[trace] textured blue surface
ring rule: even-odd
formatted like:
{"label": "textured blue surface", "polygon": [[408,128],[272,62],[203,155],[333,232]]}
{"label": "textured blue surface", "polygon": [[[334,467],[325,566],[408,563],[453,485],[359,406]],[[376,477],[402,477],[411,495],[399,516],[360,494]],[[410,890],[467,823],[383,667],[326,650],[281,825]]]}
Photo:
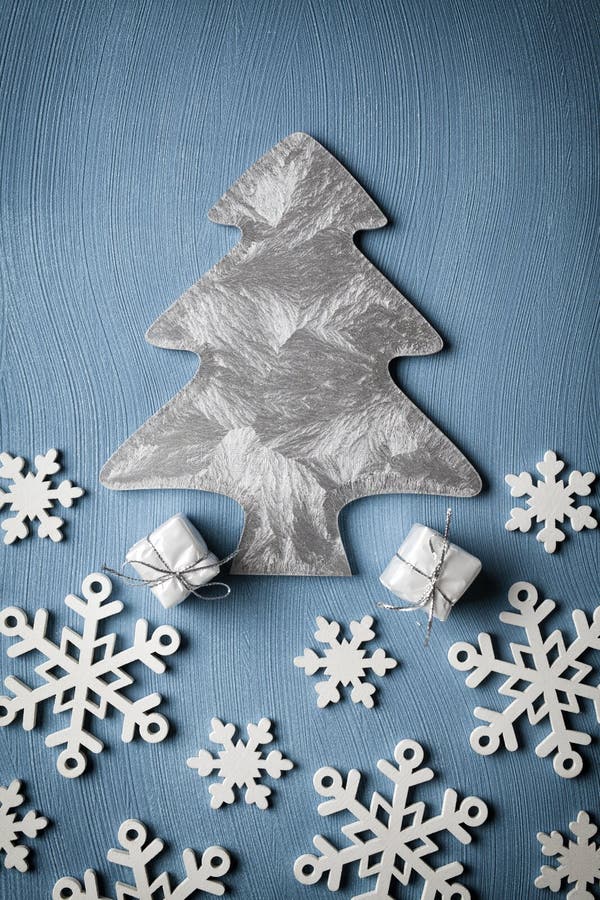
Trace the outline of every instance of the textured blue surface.
{"label": "textured blue surface", "polygon": [[[181,875],[180,849],[221,842],[235,855],[235,871],[226,878],[233,896],[254,900],[330,896],[324,885],[304,889],[293,880],[292,865],[319,830],[337,841],[338,823],[319,819],[311,774],[322,764],[360,768],[370,790],[380,783],[375,765],[404,736],[422,741],[438,778],[421,792],[437,804],[446,785],[483,797],[492,808],[491,820],[458,855],[468,866],[463,878],[480,900],[517,900],[546,895],[532,886],[542,860],[535,834],[566,826],[582,807],[600,821],[600,734],[591,709],[578,719],[595,734],[582,777],[564,782],[532,750],[543,729],[522,728],[524,750],[482,758],[469,749],[473,706],[499,703],[494,683],[471,692],[445,659],[450,644],[490,630],[502,643],[513,634],[497,620],[511,582],[527,578],[560,603],[556,623],[571,630],[570,610],[598,603],[598,531],[574,536],[551,558],[530,535],[509,534],[502,528],[511,505],[503,475],[529,469],[551,446],[574,468],[598,470],[598,46],[597,2],[418,0],[358,2],[6,2],[1,5],[0,108],[1,216],[0,448],[29,457],[54,446],[63,450],[67,474],[88,492],[67,515],[67,538],[58,546],[35,538],[0,550],[1,598],[29,610],[46,605],[63,622],[63,597],[103,562],[117,564],[132,542],[179,509],[190,515],[219,554],[234,549],[242,516],[233,500],[194,492],[110,492],[98,486],[97,472],[114,448],[189,379],[197,358],[152,348],[143,341],[147,325],[236,242],[236,232],[209,224],[204,212],[248,165],[290,131],[307,130],[341,159],[391,218],[390,227],[360,237],[362,249],[428,318],[447,343],[440,355],[404,361],[396,373],[402,387],[475,463],[486,483],[479,498],[455,501],[454,540],[483,558],[484,574],[424,652],[418,620],[410,615],[378,614],[379,642],[402,663],[379,684],[379,706],[372,712],[345,702],[317,711],[313,683],[292,665],[292,657],[310,645],[317,613],[344,621],[372,611],[385,596],[377,577],[413,521],[443,525],[445,498],[400,496],[363,499],[342,512],[342,529],[356,575],[353,579],[232,578],[233,598],[223,603],[188,602],[167,614],[147,591],[117,590],[127,605],[120,628],[127,639],[138,615],[179,627],[185,644],[161,679],[140,672],[141,683],[161,690],[174,732],[162,745],[121,744],[118,718],[110,716],[97,730],[110,746],[75,783],[61,778],[42,739],[53,723],[48,709],[39,728],[26,734],[17,723],[0,732],[0,783],[23,777],[31,804],[52,818],[52,827],[33,844],[34,869],[26,875],[0,870],[1,900],[41,900],[61,875],[112,870],[104,858],[124,817],[138,816],[169,842],[168,868]],[[185,767],[185,758],[205,745],[213,714],[242,725],[265,714],[276,722],[278,745],[298,766],[276,785],[273,808],[264,813],[243,804],[211,812],[206,783]],[[0,674],[29,671],[25,661],[8,661],[3,640]],[[350,897],[358,882],[350,877],[341,896]],[[418,881],[401,896],[420,897]]]}

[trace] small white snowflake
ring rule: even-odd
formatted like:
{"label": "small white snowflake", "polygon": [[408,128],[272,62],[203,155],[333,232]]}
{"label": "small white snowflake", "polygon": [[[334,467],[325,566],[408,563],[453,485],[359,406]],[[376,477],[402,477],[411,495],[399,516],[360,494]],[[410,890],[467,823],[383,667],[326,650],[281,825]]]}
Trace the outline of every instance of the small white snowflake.
{"label": "small white snowflake", "polygon": [[20,792],[21,784],[20,780],[13,780],[8,787],[0,787],[0,850],[5,853],[4,865],[6,869],[15,868],[22,873],[28,870],[28,864],[26,858],[30,852],[29,848],[18,843],[22,835],[32,838],[36,837],[38,832],[45,828],[48,823],[47,819],[38,815],[36,811],[29,811],[22,819],[18,819],[17,814],[14,810],[21,806],[24,801],[24,796]]}
{"label": "small white snowflake", "polygon": [[506,530],[528,532],[534,522],[544,522],[544,526],[536,535],[537,541],[542,542],[547,553],[553,553],[556,549],[557,544],[565,540],[565,533],[556,525],[568,518],[574,531],[578,532],[585,528],[595,529],[598,521],[592,516],[592,508],[587,505],[574,507],[575,496],[588,496],[591,491],[591,485],[595,479],[595,474],[591,472],[583,474],[578,471],[571,472],[567,484],[561,479],[557,480],[555,476],[563,470],[565,463],[559,460],[553,451],[546,451],[543,461],[537,463],[536,467],[544,479],[534,481],[529,473],[521,472],[518,476],[509,474],[504,479],[511,488],[511,496],[517,497],[528,496],[527,503],[528,508],[518,507],[511,509],[511,517],[505,525]]}
{"label": "small white snowflake", "polygon": [[444,794],[441,811],[438,815],[427,818],[425,802],[408,799],[412,787],[433,779],[434,773],[430,768],[421,768],[425,753],[420,744],[411,740],[402,740],[394,750],[395,766],[387,760],[379,760],[376,767],[393,785],[392,802],[374,792],[368,807],[359,800],[360,772],[350,770],[346,779],[335,769],[327,767],[318,770],[312,781],[319,796],[330,798],[317,807],[321,817],[343,812],[349,812],[354,820],[340,829],[350,843],[340,851],[321,835],[314,836],[313,842],[320,855],[306,854],[295,861],[294,872],[297,881],[307,885],[316,884],[326,872],[329,891],[338,891],[345,867],[357,862],[360,879],[377,878],[373,890],[357,896],[352,900],[395,900],[396,887],[409,885],[413,874],[423,881],[422,900],[435,900],[436,896],[456,900],[468,900],[470,893],[462,884],[450,880],[463,873],[463,865],[457,861],[435,868],[427,858],[439,850],[433,838],[448,832],[464,845],[472,841],[468,829],[480,826],[485,822],[488,812],[486,804],[479,798],[470,795],[459,804],[456,791],[448,788]]}
{"label": "small white snowflake", "polygon": [[0,488],[0,509],[7,504],[15,515],[4,520],[0,525],[5,532],[4,543],[11,544],[17,540],[26,538],[29,533],[27,520],[32,522],[37,519],[39,523],[37,531],[39,537],[49,537],[54,543],[63,539],[61,528],[65,521],[57,516],[51,516],[46,512],[56,501],[66,508],[72,507],[73,501],[85,494],[82,488],[74,486],[70,480],[62,480],[55,489],[48,477],[60,471],[60,465],[57,461],[58,450],[51,449],[44,455],[35,456],[36,475],[29,471],[26,475],[21,474],[26,462],[20,457],[14,457],[5,452],[0,454],[0,478],[13,481],[7,493]]}
{"label": "small white snowflake", "polygon": [[314,687],[318,695],[317,706],[322,708],[331,703],[337,703],[341,696],[338,686],[347,686],[352,684],[351,698],[354,703],[362,702],[365,707],[372,708],[374,704],[373,696],[377,688],[369,682],[360,680],[367,675],[368,670],[379,676],[384,676],[387,671],[396,667],[398,661],[388,656],[382,648],[376,649],[372,656],[367,656],[367,651],[360,645],[373,639],[376,633],[371,628],[374,619],[370,616],[364,616],[360,622],[351,620],[350,629],[353,639],[337,639],[341,629],[339,623],[318,616],[317,621],[318,629],[315,633],[315,638],[320,642],[329,644],[322,658],[309,648],[305,648],[304,655],[295,658],[294,663],[297,667],[305,669],[306,675],[313,675],[321,668],[328,677],[327,681],[318,682]]}
{"label": "small white snowflake", "polygon": [[571,728],[567,718],[580,712],[580,701],[589,700],[594,703],[597,718],[600,722],[600,686],[585,681],[593,668],[581,660],[590,649],[600,650],[600,606],[595,609],[590,623],[584,610],[575,610],[572,614],[577,636],[568,646],[561,631],[555,630],[545,639],[540,628],[541,623],[550,616],[556,605],[553,600],[546,599],[538,605],[538,594],[534,586],[526,582],[516,582],[509,590],[508,599],[515,612],[502,612],[499,617],[502,622],[524,628],[528,640],[526,644],[510,643],[513,662],[496,657],[490,635],[485,633],[479,634],[479,649],[468,643],[454,643],[448,654],[451,665],[461,671],[474,671],[465,680],[469,687],[475,688],[493,673],[507,677],[499,689],[500,694],[513,700],[502,712],[478,707],[473,711],[476,717],[488,723],[475,729],[470,738],[471,747],[480,755],[490,755],[498,750],[502,741],[508,751],[514,751],[519,747],[514,725],[526,713],[532,726],[548,719],[551,731],[536,747],[536,756],[544,758],[554,753],[553,766],[557,774],[564,778],[573,778],[581,772],[584,760],[574,747],[589,744],[592,740],[588,733]]}
{"label": "small white snowflake", "polygon": [[569,827],[577,841],[566,841],[558,831],[553,831],[550,835],[540,832],[537,837],[542,846],[542,853],[546,856],[556,856],[559,864],[558,868],[545,865],[541,867],[541,873],[535,881],[536,888],[548,888],[553,892],[558,892],[561,888],[564,879],[569,883],[575,883],[575,887],[567,893],[567,900],[593,900],[595,894],[587,890],[588,885],[593,887],[596,882],[600,883],[600,846],[591,841],[597,830],[597,826],[591,823],[589,815],[585,811],[580,811],[575,822],[571,822]]}
{"label": "small white snowflake", "polygon": [[279,779],[284,771],[293,769],[293,763],[282,755],[280,751],[273,750],[265,757],[259,748],[272,742],[271,721],[263,717],[257,725],[250,722],[247,726],[248,742],[244,743],[240,738],[234,744],[236,729],[233,724],[224,724],[219,718],[212,718],[211,723],[212,730],[208,737],[211,741],[223,746],[216,759],[206,749],[201,749],[196,757],[188,758],[187,763],[188,767],[196,769],[200,777],[205,777],[216,771],[223,781],[210,784],[211,807],[216,810],[224,804],[235,803],[236,795],[233,788],[245,788],[245,802],[264,810],[268,807],[268,798],[272,790],[265,785],[257,783],[265,773],[274,779]]}
{"label": "small white snowflake", "polygon": [[25,612],[17,607],[6,608],[0,612],[0,633],[17,640],[6,650],[9,658],[37,652],[45,659],[34,670],[44,683],[33,689],[12,675],[5,679],[5,686],[13,693],[12,697],[0,697],[0,726],[7,726],[21,712],[23,728],[30,731],[35,725],[38,707],[48,700],[54,699],[53,714],[69,712],[70,720],[68,727],[49,734],[44,741],[48,747],[66,746],[57,758],[57,769],[65,777],[73,778],[82,774],[88,763],[86,752],[99,753],[105,745],[85,728],[86,713],[103,720],[111,706],[123,716],[122,741],[132,741],[137,727],[143,740],[153,743],[163,741],[170,725],[164,716],[152,711],[161,703],[161,695],[154,693],[131,701],[123,691],[135,681],[125,670],[132,663],[140,662],[156,673],[164,673],[166,666],[160,658],[174,653],[179,647],[179,633],[171,626],[161,626],[148,635],[148,622],[143,619],[137,620],[132,646],[115,653],[116,634],[98,635],[99,622],[122,611],[123,605],[120,601],[106,602],[112,591],[110,579],[104,575],[96,573],[87,576],[82,583],[83,600],[70,593],[64,603],[83,620],[82,635],[65,626],[62,630],[60,645],[47,638],[48,611],[39,608],[31,625]]}
{"label": "small white snowflake", "polygon": [[[106,858],[113,863],[131,870],[134,884],[126,884],[118,880],[115,884],[117,900],[185,900],[198,894],[223,895],[225,887],[219,879],[229,871],[231,864],[230,853],[218,846],[211,846],[203,852],[199,865],[194,850],[187,848],[181,853],[187,876],[173,888],[168,873],[163,871],[155,879],[149,871],[148,864],[159,856],[165,847],[161,839],[149,840],[146,827],[134,818],[122,823],[118,833],[118,839],[122,849],[112,848]],[[109,900],[100,896],[96,872],[90,868],[85,872],[83,884],[75,878],[65,877],[55,883],[51,900]]]}

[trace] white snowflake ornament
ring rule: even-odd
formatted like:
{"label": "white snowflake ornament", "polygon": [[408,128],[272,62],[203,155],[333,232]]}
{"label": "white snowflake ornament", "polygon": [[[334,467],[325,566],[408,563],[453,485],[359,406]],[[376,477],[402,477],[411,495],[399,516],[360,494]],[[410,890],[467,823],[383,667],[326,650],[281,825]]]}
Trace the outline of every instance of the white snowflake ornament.
{"label": "white snowflake ornament", "polygon": [[534,522],[544,522],[544,527],[536,534],[536,539],[543,544],[547,553],[554,553],[558,543],[564,541],[565,535],[557,525],[569,519],[573,530],[578,532],[585,528],[592,529],[597,528],[597,521],[592,514],[592,508],[587,505],[574,507],[575,497],[589,495],[596,474],[589,472],[583,474],[578,471],[571,472],[567,483],[555,477],[564,469],[565,463],[558,459],[555,453],[549,450],[545,453],[543,461],[535,464],[543,479],[534,481],[529,473],[522,472],[518,475],[506,475],[505,480],[511,488],[511,496],[518,497],[527,496],[527,508],[519,507],[511,509],[511,518],[505,523],[506,530],[526,532],[530,530]]}
{"label": "white snowflake ornament", "polygon": [[40,816],[34,811],[27,812],[23,818],[19,819],[15,810],[23,804],[24,796],[20,791],[22,783],[18,780],[13,780],[8,787],[0,787],[0,850],[5,853],[4,864],[6,869],[15,868],[22,873],[28,870],[27,857],[30,851],[28,847],[18,843],[22,835],[32,838],[36,837],[39,832],[47,826],[49,820]]}
{"label": "white snowflake ornament", "polygon": [[370,657],[361,645],[375,638],[375,633],[372,629],[373,617],[366,615],[359,621],[351,621],[350,630],[352,637],[350,641],[345,638],[339,641],[340,625],[321,616],[317,617],[318,628],[314,636],[320,642],[329,644],[322,657],[309,648],[305,648],[303,655],[295,658],[293,663],[298,667],[304,669],[307,676],[313,675],[321,669],[328,679],[317,683],[315,689],[318,695],[317,706],[322,708],[331,703],[337,703],[341,697],[339,686],[346,687],[352,683],[351,699],[355,703],[362,702],[365,707],[372,708],[374,704],[375,685],[363,680],[369,671],[378,676],[384,676],[387,671],[396,667],[398,661],[387,656],[384,650],[379,647]]}
{"label": "white snowflake ornament", "polygon": [[458,862],[447,863],[436,868],[428,858],[439,850],[433,837],[449,833],[464,845],[472,841],[468,829],[478,827],[485,822],[488,812],[487,805],[480,798],[469,796],[459,803],[456,791],[448,788],[444,794],[441,813],[428,819],[424,802],[408,799],[413,786],[432,780],[434,773],[430,768],[420,768],[425,754],[420,744],[411,740],[403,740],[397,744],[394,752],[395,766],[387,760],[379,760],[376,767],[393,785],[393,796],[391,802],[377,792],[373,794],[368,808],[358,798],[361,774],[355,770],[350,771],[346,779],[334,768],[322,768],[315,773],[313,784],[318,794],[329,799],[319,805],[318,811],[322,817],[342,812],[350,813],[354,820],[340,829],[350,843],[340,851],[321,835],[314,836],[313,842],[320,855],[306,854],[295,861],[294,873],[297,880],[306,885],[316,884],[326,872],[329,891],[338,891],[345,867],[359,863],[358,874],[361,879],[376,878],[373,890],[356,896],[352,900],[395,900],[397,887],[409,885],[413,875],[423,881],[422,900],[434,900],[438,895],[449,900],[468,900],[471,894],[465,886],[451,880],[462,873],[464,867]]}
{"label": "white snowflake ornament", "polygon": [[224,804],[233,804],[236,799],[234,788],[245,788],[245,803],[254,805],[263,810],[267,808],[271,790],[268,786],[258,783],[265,773],[274,779],[279,779],[284,772],[293,769],[293,763],[282,755],[280,751],[271,750],[265,758],[260,747],[273,741],[270,719],[262,718],[258,724],[248,723],[247,728],[248,739],[245,744],[240,738],[234,743],[236,729],[233,724],[224,724],[219,718],[213,718],[211,722],[212,732],[208,735],[211,741],[223,746],[216,759],[206,749],[201,749],[196,757],[188,758],[187,766],[197,770],[200,777],[205,777],[216,771],[222,780],[208,786],[211,797],[210,806],[216,810]]}
{"label": "white snowflake ornament", "polygon": [[122,741],[132,741],[137,728],[143,740],[153,743],[162,741],[168,733],[169,723],[165,717],[153,711],[161,702],[161,695],[154,693],[131,701],[123,691],[135,681],[125,670],[132,663],[140,662],[156,673],[164,673],[166,666],[160,657],[172,655],[179,647],[179,633],[170,626],[161,626],[148,635],[148,622],[143,619],[136,621],[133,645],[115,653],[116,634],[98,635],[99,622],[121,612],[123,605],[120,601],[107,602],[113,586],[107,576],[96,573],[87,576],[82,583],[83,600],[70,593],[63,602],[83,620],[82,634],[63,626],[60,645],[47,638],[48,611],[38,609],[31,625],[24,610],[12,606],[0,612],[0,633],[17,640],[7,649],[7,656],[14,657],[36,652],[45,660],[33,669],[44,683],[32,689],[14,676],[6,677],[5,684],[13,696],[0,697],[0,726],[7,726],[21,712],[23,729],[30,730],[35,726],[38,709],[46,700],[54,700],[53,713],[69,713],[69,723],[66,728],[51,733],[44,739],[47,747],[66,746],[57,758],[57,769],[64,777],[75,778],[82,774],[88,763],[86,752],[100,753],[104,743],[85,729],[86,715],[104,719],[111,706],[123,716]]}
{"label": "white snowflake ornament", "polygon": [[[165,845],[161,839],[148,840],[147,827],[133,818],[122,823],[118,833],[118,839],[122,849],[110,849],[107,855],[108,861],[131,870],[134,884],[129,884],[119,881],[115,883],[117,900],[186,900],[201,894],[222,895],[226,888],[219,879],[229,871],[231,864],[230,853],[218,846],[211,846],[203,852],[199,865],[193,849],[185,849],[182,854],[186,877],[173,888],[171,884],[169,874],[163,871],[155,878],[150,874],[148,864],[160,855]],[[110,900],[100,895],[96,872],[90,868],[85,872],[83,885],[79,880],[69,877],[58,880],[53,889],[52,900]]]}
{"label": "white snowflake ornament", "polygon": [[558,629],[544,639],[540,626],[556,607],[554,600],[545,599],[538,606],[538,594],[534,586],[526,582],[516,582],[509,590],[508,599],[515,612],[502,612],[499,617],[502,622],[524,628],[529,643],[510,645],[514,661],[505,661],[495,656],[490,634],[479,634],[479,649],[468,643],[454,643],[448,654],[451,665],[461,671],[474,671],[465,680],[469,687],[475,688],[493,673],[506,677],[498,692],[512,701],[501,711],[478,707],[473,711],[476,717],[488,723],[475,729],[470,736],[471,747],[480,755],[490,755],[498,750],[502,742],[510,752],[519,748],[515,724],[525,713],[533,726],[548,718],[550,733],[536,746],[537,757],[545,758],[554,752],[553,766],[556,773],[565,779],[580,775],[583,765],[582,755],[573,748],[591,743],[591,735],[571,728],[567,718],[580,712],[580,702],[587,699],[593,702],[597,718],[600,723],[600,687],[586,680],[593,667],[581,660],[590,649],[600,650],[600,606],[595,609],[590,623],[584,610],[574,610],[572,616],[577,636],[568,646],[563,635]]}
{"label": "white snowflake ornament", "polygon": [[575,887],[567,893],[567,900],[594,900],[595,894],[587,890],[588,885],[593,887],[597,882],[600,886],[600,846],[591,841],[597,831],[597,827],[591,822],[588,813],[580,811],[575,822],[571,822],[569,827],[576,840],[567,842],[558,831],[553,831],[550,835],[540,832],[537,837],[542,846],[541,851],[545,856],[556,857],[559,864],[558,868],[545,865],[541,867],[541,872],[535,882],[537,888],[547,888],[556,893],[560,890],[564,879],[568,883],[575,883]]}
{"label": "white snowflake ornament", "polygon": [[4,543],[11,544],[17,540],[26,538],[29,533],[27,522],[38,520],[38,537],[49,537],[54,543],[62,540],[64,536],[61,530],[65,520],[57,516],[48,515],[47,511],[57,502],[65,508],[71,507],[74,500],[85,494],[82,488],[73,485],[70,480],[63,480],[55,488],[49,477],[60,471],[60,465],[57,461],[58,451],[52,448],[44,455],[35,456],[36,475],[29,471],[26,475],[22,474],[25,464],[24,458],[14,457],[5,452],[0,454],[0,479],[12,480],[12,484],[7,493],[0,488],[0,509],[7,505],[15,515],[4,520],[0,525],[5,532]]}

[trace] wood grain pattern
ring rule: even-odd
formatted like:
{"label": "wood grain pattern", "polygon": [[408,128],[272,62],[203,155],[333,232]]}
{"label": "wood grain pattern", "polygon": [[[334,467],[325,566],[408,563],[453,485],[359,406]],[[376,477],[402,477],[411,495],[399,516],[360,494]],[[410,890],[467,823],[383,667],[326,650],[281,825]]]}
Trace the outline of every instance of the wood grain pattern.
{"label": "wood grain pattern", "polygon": [[[88,491],[69,515],[64,542],[56,546],[33,538],[13,547],[0,546],[0,595],[4,604],[50,608],[62,624],[63,597],[103,562],[118,564],[132,543],[176,511],[186,511],[219,555],[234,549],[243,523],[240,508],[227,498],[190,491],[111,492],[98,485],[98,471],[110,452],[193,376],[195,356],[148,348],[143,333],[165,307],[231,249],[238,234],[210,225],[204,212],[244,169],[284,136],[298,129],[312,134],[351,170],[392,223],[359,239],[361,250],[412,302],[445,340],[445,353],[391,365],[400,387],[462,450],[485,478],[479,497],[454,501],[453,540],[483,559],[484,573],[443,626],[435,627],[427,654],[418,617],[377,613],[378,642],[401,663],[382,683],[375,711],[341,703],[331,710],[316,709],[310,686],[291,661],[310,641],[316,614],[343,622],[374,611],[384,594],[377,578],[413,522],[443,526],[445,499],[408,495],[358,499],[341,513],[342,537],[357,575],[350,579],[232,578],[233,598],[224,602],[185,603],[167,616],[186,638],[172,670],[159,681],[141,673],[141,688],[162,691],[174,732],[164,744],[118,746],[76,783],[65,783],[51,765],[42,738],[54,728],[49,716],[38,730],[0,729],[0,784],[21,776],[32,803],[54,823],[35,844],[32,873],[0,872],[1,900],[40,900],[62,874],[80,875],[89,864],[108,872],[105,855],[123,818],[136,815],[169,841],[168,866],[179,872],[179,849],[219,843],[231,850],[237,865],[228,882],[243,900],[274,900],[330,896],[324,887],[302,888],[293,879],[292,864],[321,829],[311,775],[322,764],[359,768],[376,787],[376,762],[406,736],[422,742],[441,783],[484,798],[493,817],[464,852],[466,882],[480,900],[530,900],[541,857],[534,833],[560,827],[583,808],[599,820],[599,733],[591,710],[583,719],[595,737],[588,768],[573,783],[559,784],[550,763],[534,758],[535,733],[523,735],[528,750],[481,759],[468,746],[474,699],[445,658],[451,644],[489,630],[500,642],[513,637],[497,621],[510,583],[525,578],[559,603],[558,626],[570,628],[570,610],[597,605],[599,532],[575,535],[550,560],[533,536],[509,534],[502,527],[511,505],[503,474],[529,468],[548,447],[572,467],[600,472],[598,448],[598,7],[594,0],[509,0],[501,5],[473,0],[224,0],[116,0],[4,1],[0,25],[0,312],[0,446],[29,458],[54,446],[62,449],[66,475]],[[184,760],[204,743],[212,715],[242,724],[266,714],[275,723],[277,740],[297,766],[277,788],[272,809],[264,813],[240,805],[214,812]],[[142,613],[155,625],[168,618],[149,592],[120,589],[125,634]],[[100,737],[114,747],[118,721],[100,722]],[[476,702],[489,707],[496,692],[482,686]],[[26,662],[6,660],[2,646],[1,676]]]}

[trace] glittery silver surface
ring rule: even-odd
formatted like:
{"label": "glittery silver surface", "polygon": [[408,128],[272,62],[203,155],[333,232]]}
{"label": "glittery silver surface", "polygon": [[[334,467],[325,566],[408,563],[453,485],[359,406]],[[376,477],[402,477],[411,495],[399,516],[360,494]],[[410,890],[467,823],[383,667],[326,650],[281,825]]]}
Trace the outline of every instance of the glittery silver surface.
{"label": "glittery silver surface", "polygon": [[101,471],[101,482],[113,489],[191,488],[228,494],[241,504],[247,516],[239,550],[231,571],[239,574],[350,575],[350,571],[337,526],[338,513],[349,501],[365,495],[400,492],[469,496],[481,491],[480,477],[459,451],[394,384],[387,369],[392,357],[436,353],[443,345],[438,333],[357,249],[352,238],[356,231],[386,225],[385,217],[362,188],[331,154],[307,134],[294,132],[247,170],[208,213],[211,221],[240,227],[243,236],[234,249],[175,302],[148,330],[147,340],[160,347],[196,351],[202,362],[194,378],[117,450]]}

